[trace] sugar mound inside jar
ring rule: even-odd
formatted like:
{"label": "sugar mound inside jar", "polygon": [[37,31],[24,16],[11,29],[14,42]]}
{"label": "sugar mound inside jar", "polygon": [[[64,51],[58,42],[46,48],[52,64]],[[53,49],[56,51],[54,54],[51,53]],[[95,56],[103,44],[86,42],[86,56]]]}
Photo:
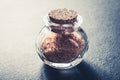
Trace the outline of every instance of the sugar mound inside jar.
{"label": "sugar mound inside jar", "polygon": [[51,32],[51,36],[48,37],[44,39],[44,40],[41,47],[44,55],[49,61],[53,62],[64,63],[73,61],[80,53],[81,52],[83,51],[85,44],[85,42],[82,36],[76,32],[72,32],[71,34],[67,35],[55,34],[57,33]]}

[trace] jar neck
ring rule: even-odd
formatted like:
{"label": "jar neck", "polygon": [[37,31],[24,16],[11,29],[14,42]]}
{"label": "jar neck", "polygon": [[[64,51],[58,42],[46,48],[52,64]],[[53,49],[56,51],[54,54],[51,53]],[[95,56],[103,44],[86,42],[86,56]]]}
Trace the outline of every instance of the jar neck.
{"label": "jar neck", "polygon": [[83,21],[81,16],[79,15],[77,16],[77,20],[75,22],[67,24],[61,24],[52,22],[49,18],[48,15],[43,18],[44,20],[45,26],[47,27],[52,31],[59,34],[63,34],[68,35],[72,32],[74,31],[81,25],[82,21]]}

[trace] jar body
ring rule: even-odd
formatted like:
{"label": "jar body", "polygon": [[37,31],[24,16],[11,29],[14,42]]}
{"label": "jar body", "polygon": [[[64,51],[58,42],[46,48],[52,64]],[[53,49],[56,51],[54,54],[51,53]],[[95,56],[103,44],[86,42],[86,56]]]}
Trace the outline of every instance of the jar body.
{"label": "jar body", "polygon": [[63,24],[55,23],[51,21],[48,17],[49,16],[46,16],[42,19],[44,19],[44,24],[45,24],[43,28],[40,32],[37,38],[36,43],[36,49],[39,56],[45,64],[46,64],[52,67],[59,69],[67,69],[75,66],[81,62],[83,58],[84,53],[87,51],[88,47],[88,39],[86,34],[82,28],[80,26],[82,22],[82,19],[80,15],[78,15],[77,20],[75,22]]}
{"label": "jar body", "polygon": [[40,32],[37,39],[36,44],[37,52],[40,57],[43,61],[44,63],[52,67],[59,69],[67,69],[75,66],[81,62],[83,58],[84,53],[87,51],[88,47],[88,39],[86,34],[82,28],[80,26],[78,27],[68,34],[67,35],[56,33],[56,31],[52,30],[50,27],[45,25],[41,31]]}

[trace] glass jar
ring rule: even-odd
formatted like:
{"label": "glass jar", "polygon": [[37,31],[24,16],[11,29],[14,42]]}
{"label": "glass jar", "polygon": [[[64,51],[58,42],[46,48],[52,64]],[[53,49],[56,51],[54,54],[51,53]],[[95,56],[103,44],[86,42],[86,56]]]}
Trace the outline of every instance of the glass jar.
{"label": "glass jar", "polygon": [[82,19],[80,15],[77,15],[77,21],[76,21],[72,23],[60,24],[52,22],[49,18],[47,14],[43,19],[44,21],[44,26],[40,32],[37,38],[36,43],[37,52],[39,56],[45,64],[46,64],[54,68],[61,69],[67,69],[75,66],[81,62],[83,58],[84,53],[88,50],[88,39],[86,34],[82,28],[80,26],[82,22]]}

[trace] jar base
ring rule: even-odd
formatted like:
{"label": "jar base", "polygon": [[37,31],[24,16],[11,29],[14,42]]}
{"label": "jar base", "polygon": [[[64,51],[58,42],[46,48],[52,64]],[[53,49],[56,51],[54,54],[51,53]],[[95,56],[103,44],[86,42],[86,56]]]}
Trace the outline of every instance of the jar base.
{"label": "jar base", "polygon": [[68,63],[56,63],[45,60],[47,59],[42,59],[45,64],[51,67],[58,69],[68,69],[73,67],[79,64],[83,59],[84,58],[79,57],[77,58],[73,61]]}

